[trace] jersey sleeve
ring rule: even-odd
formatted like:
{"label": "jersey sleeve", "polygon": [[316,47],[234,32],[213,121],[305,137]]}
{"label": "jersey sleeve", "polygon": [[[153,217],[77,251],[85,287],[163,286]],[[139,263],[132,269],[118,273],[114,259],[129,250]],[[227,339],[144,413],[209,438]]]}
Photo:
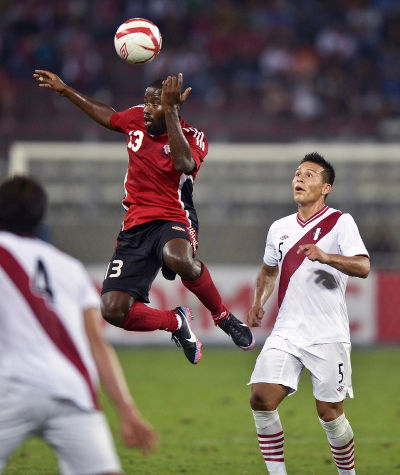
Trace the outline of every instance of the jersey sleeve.
{"label": "jersey sleeve", "polygon": [[274,233],[273,230],[273,226],[271,226],[268,232],[266,242],[263,260],[266,265],[273,267],[277,266],[279,261],[278,258],[278,253],[275,245],[273,241],[273,237]]}
{"label": "jersey sleeve", "polygon": [[79,262],[78,267],[79,283],[80,287],[79,296],[79,300],[78,304],[82,311],[94,307],[99,308],[100,304],[100,299],[99,294],[94,285],[86,270],[83,265]]}
{"label": "jersey sleeve", "polygon": [[357,226],[353,218],[350,214],[346,213],[341,216],[338,221],[338,245],[342,255],[349,257],[359,255],[363,255],[369,257],[369,254],[363,242],[361,237]]}
{"label": "jersey sleeve", "polygon": [[141,112],[143,108],[140,106],[136,106],[129,109],[120,112],[116,112],[111,116],[110,121],[111,126],[120,132],[126,133],[128,129],[128,126],[133,123],[137,123],[139,116],[142,117]]}
{"label": "jersey sleeve", "polygon": [[189,144],[191,150],[191,154],[196,164],[196,166],[192,173],[196,172],[200,167],[204,159],[208,152],[208,144],[206,136],[204,132],[197,129],[193,127],[183,128],[184,134]]}

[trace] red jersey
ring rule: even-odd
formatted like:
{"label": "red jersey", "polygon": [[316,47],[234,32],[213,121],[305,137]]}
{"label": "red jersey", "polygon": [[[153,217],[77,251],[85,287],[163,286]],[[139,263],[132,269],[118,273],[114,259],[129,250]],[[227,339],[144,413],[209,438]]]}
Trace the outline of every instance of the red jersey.
{"label": "red jersey", "polygon": [[193,203],[193,184],[200,167],[208,151],[208,145],[204,132],[192,127],[180,118],[182,130],[190,146],[192,157],[196,164],[193,172],[186,174],[175,170],[169,146],[167,133],[155,136],[148,133],[144,124],[143,111],[144,105],[139,105],[123,111],[114,113],[111,117],[110,123],[116,130],[126,133],[129,159],[125,182],[125,197],[122,203],[127,212],[123,224],[123,230],[154,220],[170,220],[183,222],[190,228],[198,229],[197,215]]}

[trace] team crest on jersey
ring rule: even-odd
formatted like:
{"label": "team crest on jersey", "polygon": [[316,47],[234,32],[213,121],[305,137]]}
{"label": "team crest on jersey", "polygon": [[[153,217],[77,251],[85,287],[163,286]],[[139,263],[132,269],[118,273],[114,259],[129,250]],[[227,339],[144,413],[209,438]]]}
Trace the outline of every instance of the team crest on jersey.
{"label": "team crest on jersey", "polygon": [[313,239],[314,241],[318,240],[319,237],[321,233],[321,228],[317,228],[313,234]]}
{"label": "team crest on jersey", "polygon": [[171,153],[170,146],[167,144],[163,146],[162,154],[168,157],[170,157]]}
{"label": "team crest on jersey", "polygon": [[282,235],[284,236],[280,237],[280,241],[282,241],[287,239],[290,237],[287,235]]}

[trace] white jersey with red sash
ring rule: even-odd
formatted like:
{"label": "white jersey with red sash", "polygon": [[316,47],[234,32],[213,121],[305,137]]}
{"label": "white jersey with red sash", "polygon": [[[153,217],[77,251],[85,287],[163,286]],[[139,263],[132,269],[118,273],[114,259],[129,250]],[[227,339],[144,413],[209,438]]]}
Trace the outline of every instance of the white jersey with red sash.
{"label": "white jersey with red sash", "polygon": [[279,266],[280,276],[278,294],[279,313],[271,334],[281,336],[301,345],[335,342],[350,342],[349,324],[345,299],[345,293],[348,276],[329,265],[310,261],[303,253],[296,254],[300,244],[315,244],[323,251],[330,254],[340,254],[345,256],[368,255],[354,219],[348,214],[343,214],[339,211],[326,206],[304,223],[296,213],[274,222],[269,229],[265,248],[264,263],[270,266]]}
{"label": "white jersey with red sash", "polygon": [[92,356],[84,327],[83,310],[99,306],[99,296],[81,263],[39,239],[18,236],[8,232],[0,232],[0,381],[12,381],[41,391],[53,397],[73,401],[80,407],[89,410],[98,407],[97,392],[98,375]]}

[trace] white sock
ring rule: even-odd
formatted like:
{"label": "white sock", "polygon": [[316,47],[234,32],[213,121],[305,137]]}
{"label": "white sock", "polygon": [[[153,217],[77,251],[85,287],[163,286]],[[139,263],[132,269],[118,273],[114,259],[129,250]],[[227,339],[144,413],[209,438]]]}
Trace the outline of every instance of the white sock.
{"label": "white sock", "polygon": [[179,314],[175,313],[175,316],[177,320],[178,324],[178,326],[176,330],[175,331],[179,330],[182,326],[182,319]]}
{"label": "white sock", "polygon": [[339,474],[342,475],[355,475],[354,462],[354,441],[352,429],[344,413],[334,420],[329,422],[325,422],[320,419],[321,424],[325,431],[329,442],[334,460]]}
{"label": "white sock", "polygon": [[267,467],[269,474],[274,475],[285,475],[287,474],[284,461],[284,435],[278,412],[277,410],[271,411],[258,411],[252,410],[258,437],[259,446]]}

